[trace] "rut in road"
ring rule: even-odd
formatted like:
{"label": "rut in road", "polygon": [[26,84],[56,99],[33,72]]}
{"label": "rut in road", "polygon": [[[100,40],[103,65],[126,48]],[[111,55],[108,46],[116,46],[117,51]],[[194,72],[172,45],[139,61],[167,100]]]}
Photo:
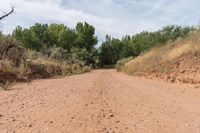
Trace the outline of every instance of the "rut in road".
{"label": "rut in road", "polygon": [[132,77],[121,73],[118,73],[114,70],[97,70],[90,73],[74,76],[67,77],[60,79],[37,80],[28,85],[29,84],[18,84],[10,91],[0,91],[0,133],[13,133],[11,132],[21,133],[92,133],[105,132],[112,133],[156,133],[165,132],[169,133],[174,132],[184,132],[182,133],[196,132],[200,131],[200,90],[191,85],[179,84],[173,84],[136,77]]}

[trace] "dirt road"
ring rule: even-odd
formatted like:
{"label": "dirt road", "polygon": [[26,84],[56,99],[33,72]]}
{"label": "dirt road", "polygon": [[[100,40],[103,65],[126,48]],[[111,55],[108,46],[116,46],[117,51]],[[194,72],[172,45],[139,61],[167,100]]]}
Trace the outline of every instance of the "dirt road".
{"label": "dirt road", "polygon": [[10,91],[0,91],[0,133],[73,133],[95,133],[99,132],[112,133],[200,133],[200,90],[191,85],[172,84],[159,81],[149,80],[141,78],[128,76],[122,73],[118,73],[114,70],[98,70],[86,74],[67,77],[60,79],[56,79],[40,80],[34,81],[30,84],[18,84]]}

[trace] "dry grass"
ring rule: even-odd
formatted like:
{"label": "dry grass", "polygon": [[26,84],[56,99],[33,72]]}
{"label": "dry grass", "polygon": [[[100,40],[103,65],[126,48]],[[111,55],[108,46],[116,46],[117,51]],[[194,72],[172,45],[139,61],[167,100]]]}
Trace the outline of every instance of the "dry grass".
{"label": "dry grass", "polygon": [[191,36],[183,40],[178,40],[175,42],[166,44],[165,46],[154,48],[147,52],[142,55],[139,56],[133,60],[127,63],[124,67],[122,71],[123,71],[128,74],[141,74],[147,72],[152,72],[156,71],[161,72],[167,72],[171,70],[171,69],[170,65],[167,65],[182,57],[189,55],[193,55],[196,53],[200,53],[200,38],[199,40],[200,35],[200,31],[199,30],[195,32],[191,35]]}
{"label": "dry grass", "polygon": [[39,64],[49,66],[50,65],[55,66],[59,66],[64,63],[52,60],[40,58],[37,58],[37,59],[30,61],[34,64]]}
{"label": "dry grass", "polygon": [[14,82],[12,81],[28,81],[32,79],[43,78],[48,78],[58,76],[63,76],[68,75],[79,74],[92,71],[91,70],[91,67],[85,66],[84,64],[78,63],[70,64],[66,62],[64,62],[48,59],[42,57],[33,60],[29,60],[26,62],[22,63],[17,67],[12,65],[12,62],[8,60],[0,60],[0,88],[4,89],[5,90],[9,89],[11,84],[9,84]]}
{"label": "dry grass", "polygon": [[0,84],[0,88],[7,91],[10,89],[11,89],[11,87],[15,85],[16,81],[10,82],[11,81],[6,81],[6,83],[5,84],[1,83]]}

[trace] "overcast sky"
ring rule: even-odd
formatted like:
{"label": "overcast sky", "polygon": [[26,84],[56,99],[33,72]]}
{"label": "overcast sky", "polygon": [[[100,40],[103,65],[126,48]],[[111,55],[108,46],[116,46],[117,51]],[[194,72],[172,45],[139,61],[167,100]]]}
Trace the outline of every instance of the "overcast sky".
{"label": "overcast sky", "polygon": [[86,21],[96,27],[96,34],[101,41],[107,33],[115,37],[119,38],[127,34],[131,35],[145,30],[151,31],[156,30],[166,25],[172,24],[185,25],[198,25],[200,18],[200,0],[3,0],[0,3],[0,16],[4,12],[8,12],[11,6],[15,7],[15,13],[4,20],[1,23],[2,28],[5,33],[9,33],[18,25],[24,27],[28,27],[33,24],[37,22],[44,23],[63,23],[69,27],[74,28],[77,22],[82,21]]}

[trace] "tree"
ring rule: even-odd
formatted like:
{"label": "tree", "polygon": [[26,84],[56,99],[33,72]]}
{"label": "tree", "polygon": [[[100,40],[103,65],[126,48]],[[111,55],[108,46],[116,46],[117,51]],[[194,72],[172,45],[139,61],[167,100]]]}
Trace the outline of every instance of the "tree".
{"label": "tree", "polygon": [[77,43],[80,48],[86,48],[87,50],[91,50],[97,43],[97,38],[98,37],[94,36],[95,32],[95,28],[87,23],[86,22],[84,23],[78,22],[80,23],[77,23],[76,29],[77,39]]}
{"label": "tree", "polygon": [[[21,45],[28,49],[34,50],[48,56],[52,53],[52,57],[65,56],[65,58],[68,59],[71,57],[84,61],[87,65],[95,64],[98,60],[98,52],[95,48],[96,42],[97,44],[97,39],[94,35],[95,31],[94,27],[90,25],[87,23],[78,23],[76,29],[71,29],[66,26],[63,24],[56,24],[54,23],[49,25],[47,24],[43,24],[37,23],[29,28],[23,29],[22,27],[18,26],[14,30],[12,35],[21,43]],[[68,54],[64,55],[58,52],[63,51],[65,51],[63,52]],[[69,58],[67,57],[66,56],[69,56]]]}
{"label": "tree", "polygon": [[123,58],[131,57],[135,57],[139,55],[143,52],[153,47],[163,45],[168,41],[174,41],[178,39],[179,38],[187,37],[194,29],[193,27],[185,27],[174,25],[169,25],[171,26],[166,26],[164,27],[160,30],[154,32],[150,32],[144,31],[140,33],[133,35],[132,37],[128,36],[122,37],[122,39],[121,40],[113,38],[107,35],[106,38],[105,42],[103,42],[101,47],[100,48],[100,58],[102,63],[105,64],[109,65],[111,64],[115,64],[117,60],[119,60]]}
{"label": "tree", "polygon": [[66,27],[64,27],[59,31],[58,42],[58,43],[60,46],[61,47],[69,51],[74,47],[76,47],[76,42],[77,36],[74,30],[72,30],[65,26]]}
{"label": "tree", "polygon": [[121,52],[123,51],[123,46],[120,40],[119,39],[111,38],[110,36],[106,35],[106,39],[105,41],[102,45],[100,49],[100,57],[101,63],[107,65],[111,65],[116,63],[118,59],[120,59]]}

